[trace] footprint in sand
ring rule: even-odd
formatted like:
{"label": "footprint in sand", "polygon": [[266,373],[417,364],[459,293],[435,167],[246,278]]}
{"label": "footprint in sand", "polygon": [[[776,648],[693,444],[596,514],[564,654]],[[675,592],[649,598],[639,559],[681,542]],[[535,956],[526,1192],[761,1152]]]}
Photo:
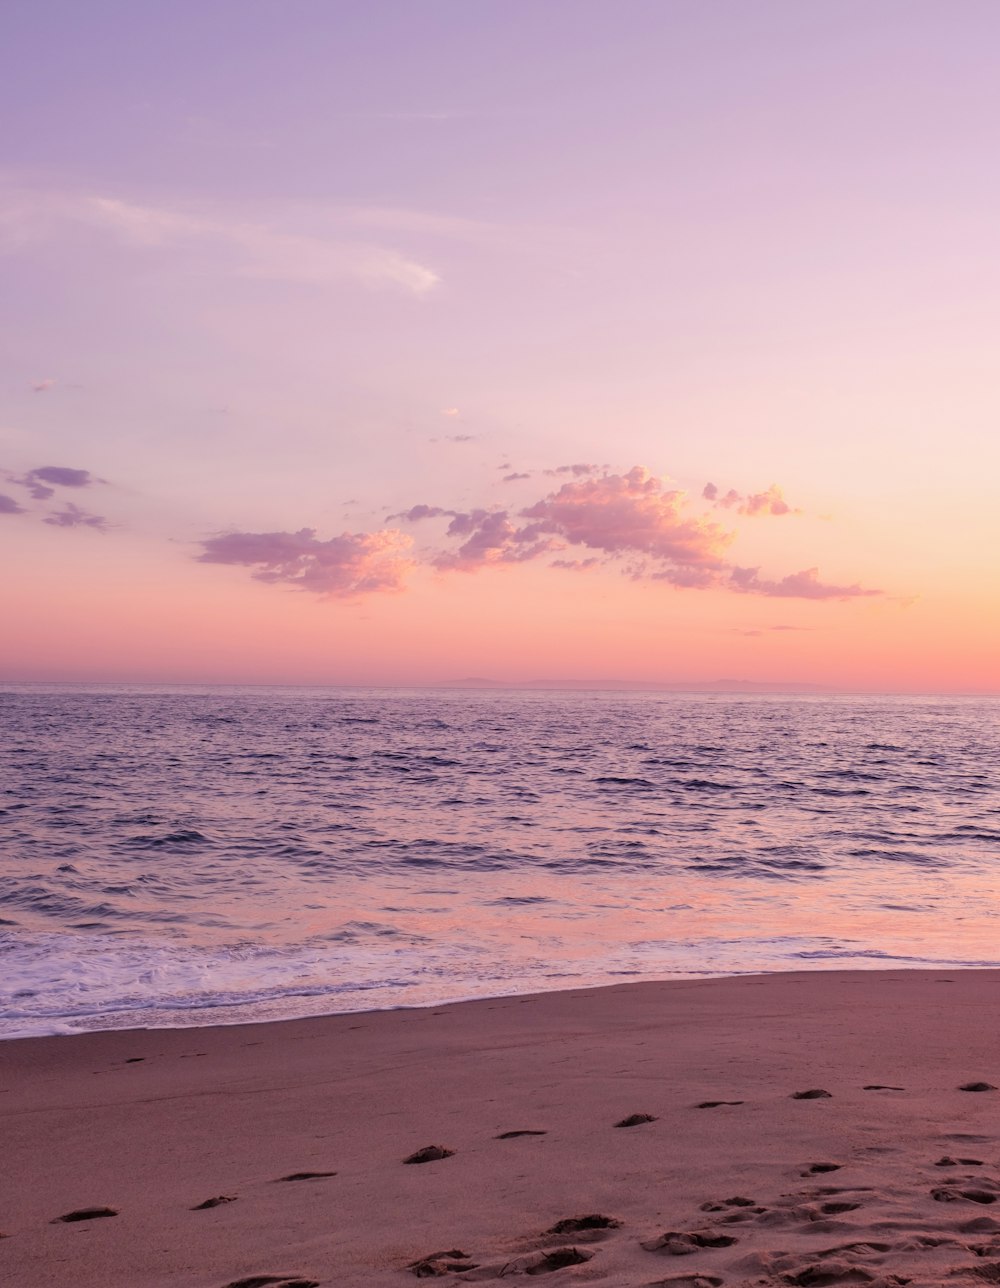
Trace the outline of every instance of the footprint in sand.
{"label": "footprint in sand", "polygon": [[963,1200],[985,1205],[992,1204],[997,1201],[997,1195],[989,1191],[978,1189],[961,1189],[950,1187],[939,1187],[931,1190],[931,1197],[940,1202],[953,1202]]}
{"label": "footprint in sand", "polygon": [[841,1169],[842,1165],[829,1162],[817,1162],[809,1165],[806,1171],[802,1172],[801,1176],[806,1177],[810,1175],[829,1173]]}
{"label": "footprint in sand", "polygon": [[654,1281],[646,1286],[646,1288],[721,1288],[724,1282],[722,1278],[716,1276],[701,1274],[679,1274]]}
{"label": "footprint in sand", "polygon": [[643,1113],[634,1113],[613,1124],[617,1128],[626,1128],[644,1124],[656,1121],[656,1116]]}
{"label": "footprint in sand", "polygon": [[404,1164],[421,1164],[444,1159],[454,1155],[454,1151],[437,1145],[429,1145],[418,1150],[404,1159]]}
{"label": "footprint in sand", "polygon": [[53,1219],[51,1223],[70,1223],[108,1217],[118,1216],[118,1210],[108,1207],[95,1206],[72,1211]]}
{"label": "footprint in sand", "polygon": [[478,1269],[477,1264],[472,1262],[468,1254],[456,1248],[437,1252],[421,1258],[407,1266],[408,1270],[417,1277],[440,1277],[446,1274],[463,1272]]}
{"label": "footprint in sand", "polygon": [[815,1088],[802,1091],[791,1093],[790,1098],[798,1100],[812,1100],[826,1098],[832,1098],[832,1093],[820,1088]]}
{"label": "footprint in sand", "polygon": [[798,1288],[817,1288],[849,1282],[873,1284],[877,1281],[879,1285],[890,1286],[907,1284],[910,1280],[893,1275],[882,1275],[839,1260],[829,1260],[815,1263],[796,1273],[789,1273],[784,1276],[785,1282]]}
{"label": "footprint in sand", "polygon": [[524,1275],[532,1276],[552,1273],[568,1267],[584,1264],[593,1258],[594,1254],[571,1245],[553,1249],[533,1252],[508,1261],[478,1267],[468,1275],[469,1280],[501,1279]]}
{"label": "footprint in sand", "polygon": [[982,1160],[970,1158],[953,1158],[949,1156],[944,1156],[932,1164],[937,1167],[970,1166],[983,1166]]}
{"label": "footprint in sand", "polygon": [[669,1275],[664,1279],[655,1279],[651,1284],[647,1284],[645,1288],[722,1288],[723,1280],[717,1275]]}
{"label": "footprint in sand", "polygon": [[732,1208],[749,1208],[755,1206],[755,1200],[741,1196],[736,1196],[720,1201],[708,1201],[701,1204],[700,1210],[705,1211],[722,1211]]}
{"label": "footprint in sand", "polygon": [[299,1276],[260,1274],[244,1277],[226,1284],[223,1288],[320,1288],[319,1281]]}
{"label": "footprint in sand", "polygon": [[619,1220],[600,1214],[590,1214],[583,1216],[563,1219],[558,1221],[544,1233],[560,1235],[571,1233],[619,1228],[622,1224]]}
{"label": "footprint in sand", "polygon": [[539,1136],[547,1134],[547,1130],[533,1129],[517,1129],[501,1133],[494,1137],[494,1139],[503,1140],[529,1136]]}
{"label": "footprint in sand", "polygon": [[738,1106],[746,1103],[741,1100],[708,1100],[710,1101],[699,1102],[695,1107],[699,1109],[710,1109],[723,1106]]}
{"label": "footprint in sand", "polygon": [[709,1230],[696,1231],[668,1231],[654,1239],[642,1241],[640,1246],[647,1251],[677,1255],[688,1255],[704,1248],[718,1248],[731,1246],[737,1242],[736,1237]]}
{"label": "footprint in sand", "polygon": [[994,1085],[984,1081],[975,1081],[960,1085],[959,1090],[970,1092],[984,1092],[998,1089]]}
{"label": "footprint in sand", "polygon": [[862,1088],[867,1091],[905,1091],[905,1088],[899,1086],[880,1084],[867,1084]]}
{"label": "footprint in sand", "polygon": [[501,1268],[497,1277],[501,1278],[510,1275],[523,1274],[532,1276],[551,1273],[569,1266],[579,1265],[591,1260],[594,1254],[574,1247],[562,1247],[553,1250],[534,1253],[507,1263]]}
{"label": "footprint in sand", "polygon": [[219,1195],[207,1199],[190,1209],[192,1211],[199,1211],[209,1209],[236,1201],[236,1196]]}
{"label": "footprint in sand", "polygon": [[301,1181],[330,1178],[337,1175],[336,1171],[323,1172],[303,1171],[289,1174],[275,1179],[273,1183]]}

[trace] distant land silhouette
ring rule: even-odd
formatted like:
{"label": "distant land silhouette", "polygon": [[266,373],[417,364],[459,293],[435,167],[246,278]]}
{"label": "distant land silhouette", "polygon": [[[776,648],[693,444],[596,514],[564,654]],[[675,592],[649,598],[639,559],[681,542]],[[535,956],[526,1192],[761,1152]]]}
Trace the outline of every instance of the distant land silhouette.
{"label": "distant land silhouette", "polygon": [[498,689],[573,689],[658,691],[688,693],[758,693],[781,694],[832,694],[840,691],[833,686],[809,682],[759,681],[740,679],[723,679],[673,682],[612,679],[588,681],[558,681],[544,680],[509,682],[486,677],[472,676],[435,686],[445,688]]}

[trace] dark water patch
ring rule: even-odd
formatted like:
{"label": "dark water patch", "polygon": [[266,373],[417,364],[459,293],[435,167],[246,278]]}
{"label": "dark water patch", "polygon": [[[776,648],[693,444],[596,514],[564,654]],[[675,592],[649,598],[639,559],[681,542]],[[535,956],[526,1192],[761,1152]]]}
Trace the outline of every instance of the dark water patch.
{"label": "dark water patch", "polygon": [[647,779],[639,777],[631,777],[608,775],[596,777],[594,781],[599,784],[605,785],[626,786],[644,788],[652,788],[656,785],[651,781]]}
{"label": "dark water patch", "polygon": [[180,829],[161,836],[142,834],[130,837],[122,843],[131,846],[155,849],[171,846],[193,846],[211,844],[208,837],[194,829]]}

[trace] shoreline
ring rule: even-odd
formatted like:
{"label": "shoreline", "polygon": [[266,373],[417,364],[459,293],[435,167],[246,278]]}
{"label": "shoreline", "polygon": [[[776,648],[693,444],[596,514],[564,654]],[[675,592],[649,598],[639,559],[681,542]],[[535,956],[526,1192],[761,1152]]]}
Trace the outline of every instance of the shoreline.
{"label": "shoreline", "polygon": [[[624,984],[394,1010],[199,1028],[115,1030],[20,1039],[0,1043],[0,1126],[6,1146],[0,1234],[0,1275],[39,1288],[71,1283],[87,1288],[224,1288],[272,1274],[281,1282],[383,1288],[415,1282],[412,1262],[446,1285],[549,1272],[540,1258],[569,1246],[580,1259],[561,1266],[553,1283],[714,1288],[714,1284],[865,1283],[978,1283],[1000,1260],[1000,1091],[968,1094],[960,1085],[1000,1082],[1000,970],[806,971]],[[551,1234],[560,1221],[596,1215],[620,1224]],[[433,1144],[453,1153],[416,1167],[403,1164],[411,1154]],[[62,1223],[58,1217],[95,1206],[117,1215]],[[615,1129],[633,1114],[651,1119]]]}
{"label": "shoreline", "polygon": [[[0,1034],[0,1050],[9,1043],[108,1033],[149,1033],[246,1027],[410,1011],[583,992],[590,992],[629,987],[634,984],[653,985],[779,977],[791,975],[880,974],[888,972],[915,974],[943,971],[978,974],[992,972],[1000,973],[1000,963],[945,962],[914,965],[888,965],[881,959],[870,966],[809,966],[713,973],[679,973],[563,985],[549,989],[474,994],[424,1001],[337,1011],[320,1010],[292,1015],[255,1015],[270,1004],[266,1002],[207,1003],[203,1006],[162,1009],[160,1015],[207,1016],[204,1022],[132,1024],[110,1024],[92,1028],[68,1028],[45,1033]],[[131,1016],[132,1010],[105,1011],[101,1016]],[[328,998],[329,994],[302,993],[300,997]],[[238,1014],[237,1018],[222,1020],[217,1013]],[[69,1019],[53,1022],[69,1024]]]}

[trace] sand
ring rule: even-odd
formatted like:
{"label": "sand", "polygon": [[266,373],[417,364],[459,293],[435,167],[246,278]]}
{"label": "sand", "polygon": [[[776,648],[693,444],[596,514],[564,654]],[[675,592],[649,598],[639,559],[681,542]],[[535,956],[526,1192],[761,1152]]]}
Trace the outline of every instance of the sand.
{"label": "sand", "polygon": [[1000,1084],[1000,971],[812,973],[629,985],[419,1009],[234,1027],[101,1033],[0,1043],[0,1282],[24,1288],[276,1285],[403,1287],[423,1275],[445,1285],[544,1276],[546,1285],[656,1285],[1000,1284],[1000,1090],[959,1090],[964,1084]]}

